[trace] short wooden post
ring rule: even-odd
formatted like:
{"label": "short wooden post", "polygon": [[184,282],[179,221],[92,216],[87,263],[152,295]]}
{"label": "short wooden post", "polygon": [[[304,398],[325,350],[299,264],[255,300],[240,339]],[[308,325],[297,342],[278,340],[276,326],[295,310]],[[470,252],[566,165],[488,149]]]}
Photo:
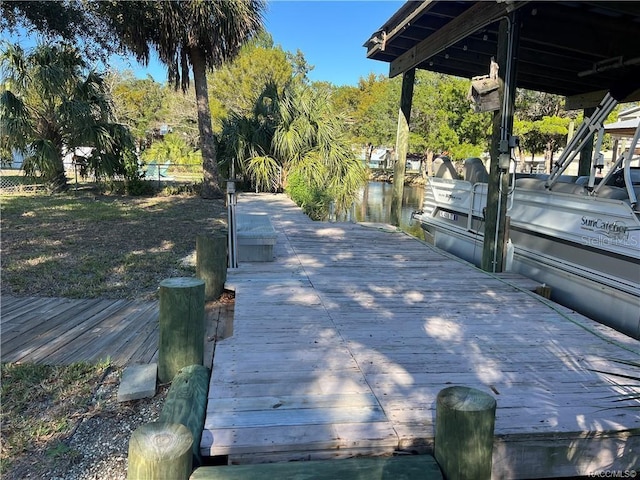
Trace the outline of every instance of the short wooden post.
{"label": "short wooden post", "polygon": [[198,235],[196,238],[196,277],[205,281],[205,301],[215,300],[219,298],[223,291],[227,272],[227,240],[226,235],[217,234],[212,236],[204,235]]}
{"label": "short wooden post", "polygon": [[193,441],[191,433],[184,425],[167,423],[154,422],[141,425],[133,433],[129,441],[127,480],[187,480],[192,473],[192,445]]}
{"label": "short wooden post", "polygon": [[158,377],[161,383],[166,383],[171,381],[181,368],[195,364],[203,365],[204,345],[204,297],[205,285],[203,280],[190,277],[177,277],[164,280],[160,283],[159,323]]}
{"label": "short wooden post", "polygon": [[552,290],[551,287],[546,285],[547,284],[543,284],[541,285],[536,287],[535,289],[535,293],[547,299],[550,299]]}
{"label": "short wooden post", "polygon": [[204,426],[209,382],[209,371],[207,367],[200,365],[191,365],[181,369],[174,378],[170,389],[166,397],[165,403],[159,418],[159,422],[178,423],[186,426],[192,434],[193,440],[193,466],[201,465],[200,440]]}
{"label": "short wooden post", "polygon": [[444,475],[447,480],[489,480],[491,476],[496,402],[493,397],[481,391],[461,385],[442,389],[437,396],[434,455]]}

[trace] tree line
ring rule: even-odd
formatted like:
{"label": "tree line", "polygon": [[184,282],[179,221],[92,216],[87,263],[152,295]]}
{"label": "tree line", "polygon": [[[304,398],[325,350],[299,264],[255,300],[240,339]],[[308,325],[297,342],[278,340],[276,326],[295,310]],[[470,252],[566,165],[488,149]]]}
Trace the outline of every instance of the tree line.
{"label": "tree line", "polygon": [[[222,0],[205,2],[192,0],[183,2],[2,2],[2,31],[12,32],[21,27],[41,32],[46,40],[29,53],[10,43],[2,46],[2,138],[0,146],[4,162],[16,148],[27,153],[25,167],[41,173],[55,190],[65,188],[62,152],[77,146],[93,147],[84,168],[99,176],[124,175],[133,186],[139,179],[139,162],[161,157],[171,158],[172,163],[203,162],[203,194],[208,199],[222,196],[221,178],[244,177],[258,190],[289,189],[314,208],[336,200],[339,209],[349,205],[367,177],[358,155],[365,144],[394,147],[402,79],[368,75],[353,86],[336,86],[326,82],[311,82],[307,75],[313,67],[306,62],[303,52],[287,52],[275,44],[262,25],[263,1]],[[492,114],[473,112],[468,96],[471,81],[420,70],[416,74],[410,125],[409,151],[425,157],[445,152],[456,161],[488,151]],[[531,156],[544,152],[549,159],[564,144],[572,122],[582,121],[578,113],[565,111],[561,97],[536,92],[518,91],[514,132],[521,137],[521,147]],[[130,52],[144,64],[154,50],[167,68],[167,84],[160,84],[150,78],[138,79],[130,72],[90,70],[89,60],[119,52]],[[171,132],[160,132],[166,124]]]}
{"label": "tree line", "polygon": [[[142,64],[147,64],[152,50],[167,68],[168,80],[176,89],[188,90],[192,80],[195,92],[199,147],[202,154],[203,174],[202,194],[206,199],[223,197],[218,169],[217,157],[209,107],[206,73],[232,59],[243,45],[263,29],[263,14],[266,3],[262,0],[193,0],[181,2],[115,1],[93,1],[83,2],[70,0],[58,2],[2,2],[0,6],[2,14],[1,26],[3,31],[15,31],[21,27],[45,35],[47,42],[27,56],[19,49],[2,53],[2,69],[8,73],[0,105],[4,130],[12,134],[2,135],[0,147],[5,156],[10,149],[22,150],[28,163],[41,164],[48,181],[56,189],[63,189],[66,183],[59,173],[63,149],[79,146],[62,141],[66,127],[49,117],[44,128],[37,129],[42,117],[28,107],[30,100],[28,92],[38,87],[31,71],[48,67],[37,59],[38,52],[52,48],[51,41],[58,38],[64,46],[81,45],[84,55],[107,58],[110,53],[132,53]],[[86,147],[93,148],[90,160],[101,164],[102,149],[107,141],[114,145],[122,139],[121,150],[131,151],[131,139],[105,136],[105,125],[112,123],[108,105],[93,105],[93,121],[100,121],[102,129],[100,142],[89,142],[90,138],[83,137]],[[45,91],[38,99],[44,101],[49,112],[60,118],[57,103],[68,103],[73,87]],[[38,134],[48,134],[45,142],[36,142]],[[16,138],[16,132],[27,134],[23,139]],[[121,162],[120,170],[130,173]]]}

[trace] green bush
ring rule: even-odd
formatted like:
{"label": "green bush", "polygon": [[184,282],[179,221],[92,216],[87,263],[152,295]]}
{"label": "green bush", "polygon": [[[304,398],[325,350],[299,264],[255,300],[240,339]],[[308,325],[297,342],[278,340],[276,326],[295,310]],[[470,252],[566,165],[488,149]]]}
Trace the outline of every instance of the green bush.
{"label": "green bush", "polygon": [[157,189],[151,182],[138,178],[134,178],[128,180],[125,184],[125,194],[133,196],[147,196],[154,195]]}
{"label": "green bush", "polygon": [[319,186],[313,185],[299,173],[291,173],[287,179],[287,186],[286,190],[288,194],[295,203],[302,208],[305,213],[313,220],[324,220],[328,217],[329,206],[332,199],[326,190]]}
{"label": "green bush", "polygon": [[193,182],[193,183],[174,185],[168,185],[163,188],[161,192],[164,196],[181,195],[185,195],[198,196],[201,194],[202,186],[202,182]]}

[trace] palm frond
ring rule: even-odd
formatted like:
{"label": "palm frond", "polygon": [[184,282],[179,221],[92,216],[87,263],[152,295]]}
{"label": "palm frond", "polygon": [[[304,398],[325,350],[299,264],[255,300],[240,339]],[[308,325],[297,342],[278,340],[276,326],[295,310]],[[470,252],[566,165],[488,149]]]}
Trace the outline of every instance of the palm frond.
{"label": "palm frond", "polygon": [[26,139],[31,137],[33,128],[27,107],[22,100],[9,90],[4,90],[0,96],[0,141],[3,149],[24,151],[28,144]]}
{"label": "palm frond", "polygon": [[246,168],[255,180],[256,189],[260,191],[270,191],[275,186],[279,184],[280,167],[275,159],[269,156],[257,156],[250,159]]}
{"label": "palm frond", "polygon": [[2,51],[0,54],[0,73],[4,84],[8,83],[10,88],[18,92],[23,91],[27,82],[28,72],[26,65],[26,55],[24,51],[19,45],[6,42],[2,42]]}

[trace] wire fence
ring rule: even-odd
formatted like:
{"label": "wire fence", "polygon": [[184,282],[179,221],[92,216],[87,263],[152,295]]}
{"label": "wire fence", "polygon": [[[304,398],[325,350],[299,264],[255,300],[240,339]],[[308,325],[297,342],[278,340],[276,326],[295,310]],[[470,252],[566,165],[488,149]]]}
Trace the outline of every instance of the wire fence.
{"label": "wire fence", "polygon": [[[153,184],[158,188],[172,185],[199,184],[203,181],[202,163],[185,163],[179,164],[151,162],[140,167],[139,173],[142,179]],[[0,173],[0,194],[9,194],[32,193],[40,191],[46,191],[46,185],[38,175],[33,176],[27,175],[22,168],[1,168]],[[92,175],[82,177],[79,165],[68,165],[65,172],[70,188],[78,188],[100,184],[106,181],[113,182],[124,182],[124,177],[119,176],[109,179],[99,179]]]}
{"label": "wire fence", "polygon": [[36,178],[25,175],[25,171],[21,169],[4,168],[0,170],[0,193],[6,194],[15,193],[34,192],[44,188],[44,185]]}
{"label": "wire fence", "polygon": [[150,162],[141,167],[139,172],[145,180],[158,182],[159,184],[171,182],[184,183],[200,183],[203,179],[202,163],[198,162],[174,164],[170,162]]}

